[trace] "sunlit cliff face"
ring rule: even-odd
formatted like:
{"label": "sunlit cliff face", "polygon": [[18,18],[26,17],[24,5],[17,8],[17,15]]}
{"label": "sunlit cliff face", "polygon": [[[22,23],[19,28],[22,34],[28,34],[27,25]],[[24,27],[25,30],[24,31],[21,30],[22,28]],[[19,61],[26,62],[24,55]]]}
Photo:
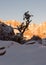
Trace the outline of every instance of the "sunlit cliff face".
{"label": "sunlit cliff face", "polygon": [[44,22],[40,24],[39,25],[36,31],[35,32],[37,31],[38,32],[38,36],[42,38],[46,38],[46,22]]}
{"label": "sunlit cliff face", "polygon": [[[42,22],[44,23],[38,24],[31,23],[28,28],[24,33],[24,37],[26,37],[27,39],[31,39],[30,38],[34,36],[32,35],[38,36],[42,38],[46,38],[46,22]],[[12,26],[14,28],[20,25],[21,23],[21,22],[14,20],[7,20],[5,21],[1,19],[0,20],[1,23],[2,21],[6,24]],[[19,32],[18,30],[14,29],[15,34]]]}

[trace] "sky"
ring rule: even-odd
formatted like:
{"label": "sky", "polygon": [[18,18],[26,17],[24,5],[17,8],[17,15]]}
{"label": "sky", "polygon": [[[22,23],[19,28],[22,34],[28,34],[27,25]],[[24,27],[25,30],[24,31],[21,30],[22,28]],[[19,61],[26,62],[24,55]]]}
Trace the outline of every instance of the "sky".
{"label": "sky", "polygon": [[32,17],[32,22],[36,23],[40,23],[46,21],[46,0],[0,0],[0,18],[2,18],[4,20],[10,20],[8,19],[13,20],[17,20],[23,22],[23,14],[27,11],[28,11],[35,16]]}

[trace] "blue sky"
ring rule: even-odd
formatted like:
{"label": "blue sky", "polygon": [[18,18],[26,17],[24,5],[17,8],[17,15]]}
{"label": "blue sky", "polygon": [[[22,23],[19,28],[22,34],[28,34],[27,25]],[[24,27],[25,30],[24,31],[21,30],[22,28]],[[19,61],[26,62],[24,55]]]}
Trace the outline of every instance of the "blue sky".
{"label": "blue sky", "polygon": [[12,19],[16,20],[23,21],[23,16],[24,12],[26,12],[27,10],[31,11],[29,12],[35,16],[32,18],[32,19],[34,23],[40,23],[44,21],[46,21],[46,0],[0,0],[0,18],[2,18],[4,20]]}

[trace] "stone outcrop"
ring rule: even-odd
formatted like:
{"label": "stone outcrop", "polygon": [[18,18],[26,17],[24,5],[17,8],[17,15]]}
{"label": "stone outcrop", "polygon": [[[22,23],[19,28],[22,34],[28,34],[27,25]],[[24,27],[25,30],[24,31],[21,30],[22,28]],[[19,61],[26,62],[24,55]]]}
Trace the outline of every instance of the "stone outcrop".
{"label": "stone outcrop", "polygon": [[12,27],[7,25],[3,23],[0,23],[0,40],[10,40],[12,38],[10,37],[14,35],[13,27],[12,29]]}

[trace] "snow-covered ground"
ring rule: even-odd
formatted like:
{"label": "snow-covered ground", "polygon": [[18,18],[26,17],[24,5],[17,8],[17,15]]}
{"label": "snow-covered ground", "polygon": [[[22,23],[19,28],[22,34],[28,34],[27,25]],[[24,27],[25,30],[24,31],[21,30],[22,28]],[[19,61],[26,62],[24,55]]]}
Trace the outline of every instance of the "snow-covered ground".
{"label": "snow-covered ground", "polygon": [[[28,44],[30,45],[23,44],[25,45],[19,45],[21,44],[11,41],[1,41],[0,39],[0,47],[4,47],[5,45],[5,49],[3,51],[7,50],[6,51],[6,54],[2,56],[0,56],[0,65],[46,65],[46,46],[44,47],[43,45],[43,47],[39,44],[37,43],[33,45]],[[45,40],[41,41],[45,44],[46,43]],[[0,52],[1,52],[1,51],[0,50]]]}

